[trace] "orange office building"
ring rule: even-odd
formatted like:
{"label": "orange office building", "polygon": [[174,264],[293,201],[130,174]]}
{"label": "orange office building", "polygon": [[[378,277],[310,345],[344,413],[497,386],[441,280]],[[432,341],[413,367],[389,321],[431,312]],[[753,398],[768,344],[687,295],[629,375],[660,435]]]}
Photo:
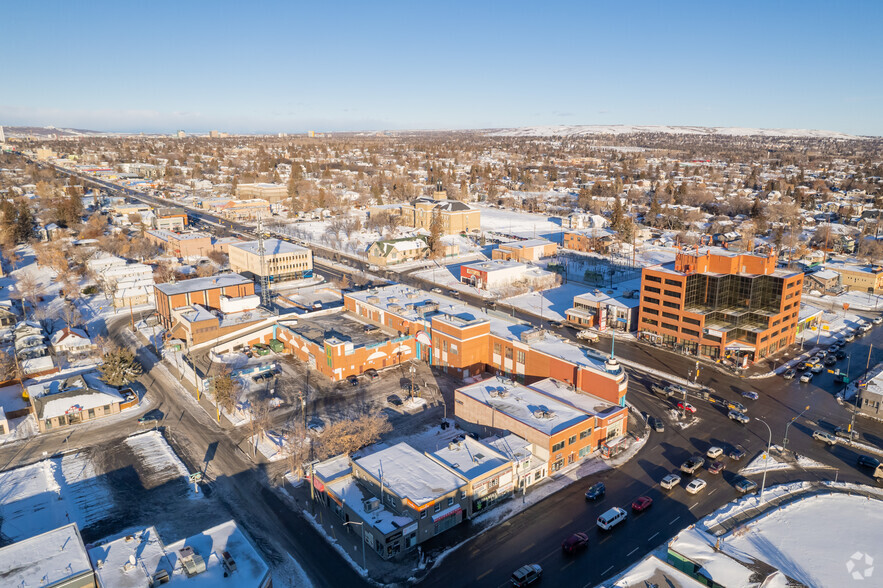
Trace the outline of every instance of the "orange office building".
{"label": "orange office building", "polygon": [[778,352],[795,341],[804,273],[776,269],[776,258],[772,253],[767,256],[750,253],[736,253],[717,248],[697,248],[678,252],[674,263],[644,268],[642,272],[641,295],[639,314],[639,334],[642,339],[675,348],[685,353],[715,360],[725,360],[742,367]]}

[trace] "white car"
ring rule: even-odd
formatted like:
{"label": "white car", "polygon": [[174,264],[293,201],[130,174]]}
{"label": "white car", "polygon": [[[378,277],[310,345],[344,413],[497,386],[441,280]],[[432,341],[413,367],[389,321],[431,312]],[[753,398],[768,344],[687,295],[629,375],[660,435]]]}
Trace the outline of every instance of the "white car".
{"label": "white car", "polygon": [[675,474],[669,474],[664,477],[660,482],[660,486],[665,489],[669,490],[679,484],[681,480],[681,477]]}
{"label": "white car", "polygon": [[688,493],[692,494],[696,494],[703,490],[708,484],[701,478],[696,478],[691,481],[685,488]]}
{"label": "white car", "polygon": [[872,319],[873,324],[878,325],[883,324],[883,317],[879,316],[877,316]]}
{"label": "white car", "polygon": [[813,377],[813,373],[809,371],[803,374],[800,378],[800,382],[805,383],[807,383],[811,381]]}
{"label": "white car", "polygon": [[871,330],[872,326],[870,323],[863,323],[859,328],[861,332],[865,333]]}
{"label": "white car", "polygon": [[716,446],[712,446],[714,447],[709,448],[706,454],[707,457],[711,459],[716,459],[721,456],[724,452],[722,448]]}

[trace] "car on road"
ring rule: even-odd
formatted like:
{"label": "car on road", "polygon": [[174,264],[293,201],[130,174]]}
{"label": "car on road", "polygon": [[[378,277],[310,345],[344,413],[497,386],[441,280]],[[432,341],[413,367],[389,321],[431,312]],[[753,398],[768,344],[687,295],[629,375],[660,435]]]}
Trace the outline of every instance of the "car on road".
{"label": "car on road", "polygon": [[667,474],[660,482],[660,486],[665,489],[669,490],[679,484],[682,478],[676,474]]}
{"label": "car on road", "polygon": [[633,512],[642,512],[648,508],[653,505],[653,500],[649,497],[645,496],[641,496],[631,503],[631,508]]}
{"label": "car on road", "polygon": [[664,422],[660,418],[653,416],[648,416],[648,424],[652,430],[658,433],[664,432]]}
{"label": "car on road", "polygon": [[817,363],[811,368],[810,373],[815,374],[821,373],[824,369],[824,365],[820,362],[821,363]]}
{"label": "car on road", "polygon": [[513,586],[517,588],[522,588],[540,580],[541,579],[543,570],[539,564],[528,564],[517,569],[512,575],[510,579]]}
{"label": "car on road", "polygon": [[873,318],[872,321],[874,325],[878,325],[883,324],[883,316],[877,316]]}
{"label": "car on road", "polygon": [[564,324],[558,321],[550,321],[549,324],[551,328],[560,329],[564,327]]}
{"label": "car on road", "polygon": [[685,402],[681,401],[677,403],[677,408],[685,412],[692,414],[696,413],[696,409],[692,404]]}
{"label": "car on road", "polygon": [[443,290],[441,288],[435,287],[431,289],[432,294],[433,293],[442,294],[443,292]]}
{"label": "car on road", "polygon": [[389,395],[387,398],[387,403],[393,406],[398,407],[402,406],[403,404],[402,400],[401,399],[398,395],[392,394],[394,395]]}
{"label": "car on road", "polygon": [[351,375],[347,377],[347,381],[353,386],[358,386],[359,382],[357,376],[353,375]]}
{"label": "car on road", "polygon": [[138,424],[143,426],[144,425],[154,425],[158,423],[160,419],[156,415],[146,414],[138,419]]}
{"label": "car on road", "polygon": [[843,349],[839,350],[835,353],[835,357],[839,360],[844,360],[847,356],[847,354]]}
{"label": "car on road", "polygon": [[448,295],[455,298],[459,298],[461,296],[460,295],[459,291],[455,290],[449,290],[448,293]]}
{"label": "car on road", "polygon": [[709,465],[708,469],[709,473],[714,474],[718,474],[722,472],[726,467],[725,463],[722,461],[714,461]]}
{"label": "car on road", "polygon": [[783,378],[788,380],[793,379],[796,375],[797,371],[792,368],[787,370],[783,373]]}
{"label": "car on road", "polygon": [[861,467],[875,469],[879,466],[881,462],[876,458],[864,455],[859,455],[857,461],[857,465]]}
{"label": "car on road", "polygon": [[742,412],[735,410],[730,410],[728,413],[728,418],[737,422],[744,425],[750,422],[750,418]]}
{"label": "car on road", "polygon": [[577,339],[584,340],[591,342],[596,343],[600,341],[600,337],[595,333],[589,330],[580,330],[576,335]]}
{"label": "car on road", "polygon": [[800,378],[800,382],[805,383],[809,383],[812,379],[814,374],[810,371],[808,371],[803,374],[802,374]]}
{"label": "car on road", "polygon": [[603,482],[597,482],[588,489],[585,493],[585,500],[597,500],[605,496],[606,488]]}
{"label": "car on road", "polygon": [[824,362],[823,362],[825,366],[829,366],[829,367],[834,365],[837,363],[837,359],[835,355],[830,355],[825,358]]}
{"label": "car on road", "polygon": [[705,461],[701,456],[693,456],[686,461],[680,466],[680,470],[684,473],[692,475],[704,465]]}
{"label": "car on road", "polygon": [[727,407],[731,410],[743,413],[748,413],[747,409],[742,403],[732,401],[728,401]]}
{"label": "car on road", "polygon": [[860,438],[860,434],[854,429],[850,432],[848,427],[844,426],[837,426],[834,430],[835,436],[848,439],[857,440]]}
{"label": "car on road", "polygon": [[379,375],[376,369],[370,368],[364,372],[367,377],[372,380],[376,379],[380,376]]}
{"label": "car on road", "polygon": [[700,478],[696,478],[689,483],[685,488],[688,493],[692,494],[696,494],[704,489],[708,485],[704,480]]}
{"label": "car on road", "polygon": [[752,480],[742,477],[734,483],[734,487],[741,493],[744,494],[752,492],[757,489],[757,483]]}
{"label": "car on road", "polygon": [[562,542],[562,550],[567,554],[573,554],[584,549],[588,548],[589,538],[585,533],[574,533]]}
{"label": "car on road", "polygon": [[833,445],[837,444],[838,440],[836,436],[832,434],[825,431],[816,430],[812,433],[812,437],[816,440],[823,442],[829,445]]}
{"label": "car on road", "polygon": [[749,399],[754,400],[758,400],[759,396],[757,392],[748,390],[750,391],[742,391],[742,396]]}
{"label": "car on road", "polygon": [[716,459],[722,455],[723,455],[724,451],[723,449],[717,446],[711,446],[707,451],[706,456],[710,459]]}
{"label": "car on road", "polygon": [[805,361],[803,361],[798,363],[795,367],[795,369],[799,372],[803,372],[807,370],[811,367],[809,363]]}
{"label": "car on road", "polygon": [[607,531],[627,519],[627,513],[624,509],[617,507],[613,507],[598,517],[597,522],[597,526],[603,530]]}
{"label": "car on road", "polygon": [[746,452],[739,448],[734,448],[728,453],[728,457],[734,461],[738,461],[742,459],[746,456]]}

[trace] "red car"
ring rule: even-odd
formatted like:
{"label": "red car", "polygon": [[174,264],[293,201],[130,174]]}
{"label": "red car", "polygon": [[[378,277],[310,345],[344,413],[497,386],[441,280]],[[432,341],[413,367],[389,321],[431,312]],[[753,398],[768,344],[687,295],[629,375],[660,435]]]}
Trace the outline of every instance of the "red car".
{"label": "red car", "polygon": [[690,403],[684,402],[679,402],[677,406],[680,409],[687,412],[691,413],[695,413],[696,411],[695,407],[693,407]]}
{"label": "red car", "polygon": [[588,536],[584,533],[575,533],[563,541],[562,546],[563,551],[568,554],[572,554],[588,547]]}
{"label": "red car", "polygon": [[720,461],[715,461],[709,465],[708,469],[709,473],[715,474],[719,474],[724,470],[726,466],[724,462]]}
{"label": "red car", "polygon": [[631,507],[634,512],[642,512],[648,508],[652,505],[653,501],[650,497],[645,496],[641,496],[632,503]]}

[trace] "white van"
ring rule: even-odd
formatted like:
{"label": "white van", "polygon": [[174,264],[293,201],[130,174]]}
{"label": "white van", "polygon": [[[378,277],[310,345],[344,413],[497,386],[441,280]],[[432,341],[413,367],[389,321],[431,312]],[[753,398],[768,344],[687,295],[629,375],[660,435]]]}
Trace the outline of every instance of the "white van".
{"label": "white van", "polygon": [[602,530],[608,530],[627,519],[627,512],[621,508],[613,507],[598,517],[597,524]]}

